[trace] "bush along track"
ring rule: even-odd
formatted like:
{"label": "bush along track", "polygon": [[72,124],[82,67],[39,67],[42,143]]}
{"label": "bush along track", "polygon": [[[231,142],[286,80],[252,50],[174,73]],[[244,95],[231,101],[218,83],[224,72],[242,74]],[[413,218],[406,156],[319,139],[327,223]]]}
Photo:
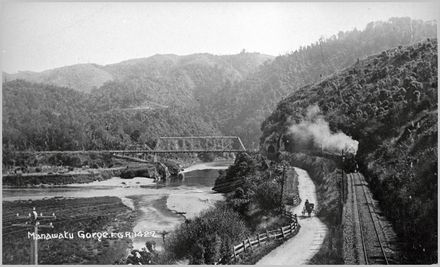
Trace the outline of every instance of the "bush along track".
{"label": "bush along track", "polygon": [[[437,154],[438,72],[437,39],[428,39],[409,46],[400,46],[359,61],[350,67],[324,79],[318,83],[295,89],[291,94],[280,102],[272,114],[262,124],[263,135],[260,140],[262,144],[273,136],[287,134],[291,126],[305,120],[310,106],[318,107],[332,132],[340,131],[360,142],[356,156],[360,171],[365,177],[375,198],[379,201],[380,207],[386,217],[390,220],[402,246],[402,257],[398,263],[429,264],[438,262],[438,224],[437,220],[438,206],[437,202],[438,194]],[[289,151],[295,151],[295,147],[286,143],[286,138],[282,141]]]}
{"label": "bush along track", "polygon": [[[289,171],[287,167],[285,171],[275,163],[267,160],[259,154],[251,155],[241,152],[237,157],[234,164],[227,169],[218,179],[214,189],[224,193],[226,197],[225,201],[219,203],[213,208],[204,212],[194,219],[188,220],[170,234],[165,245],[165,251],[160,257],[160,262],[170,264],[183,260],[187,260],[189,264],[227,264],[233,262],[237,264],[246,264],[254,262],[258,258],[269,252],[266,248],[281,244],[280,240],[294,235],[299,228],[292,216],[287,213],[283,212],[285,203],[294,203],[295,195],[294,191],[297,186],[295,172]],[[281,191],[283,187],[283,191],[282,206],[281,203]],[[285,185],[281,184],[284,175]],[[234,258],[234,247],[236,253]]]}

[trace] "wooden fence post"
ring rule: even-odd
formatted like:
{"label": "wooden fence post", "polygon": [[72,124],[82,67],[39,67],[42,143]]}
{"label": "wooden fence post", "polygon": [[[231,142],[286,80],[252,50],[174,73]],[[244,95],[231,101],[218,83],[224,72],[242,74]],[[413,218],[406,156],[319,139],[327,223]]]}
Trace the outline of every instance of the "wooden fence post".
{"label": "wooden fence post", "polygon": [[[296,214],[291,216],[295,219],[292,222],[284,227],[282,226],[279,228],[281,232],[281,236],[285,241],[289,235],[297,234],[298,231],[300,226],[298,223],[297,219],[297,215]],[[254,250],[251,239],[248,235],[248,237],[242,241],[242,244],[243,248],[242,252],[246,252],[247,247],[250,248],[253,253]],[[233,254],[229,257],[233,257],[234,264],[236,262],[241,252],[237,252],[237,251],[236,247],[241,245],[237,245],[232,247],[232,252]],[[268,240],[264,242],[269,242],[270,238],[270,232],[266,229],[265,228],[265,233],[261,234],[264,237],[264,235],[266,236],[266,240]],[[257,234],[256,240],[258,244],[258,246],[261,246],[262,241],[260,235],[260,234]],[[275,234],[274,233],[275,240],[280,235],[274,230]],[[283,228],[287,228],[285,233],[283,229]],[[245,245],[248,243],[248,246]]]}
{"label": "wooden fence post", "polygon": [[252,252],[253,250],[253,248],[251,242],[249,238],[247,238],[247,240],[251,249]]}

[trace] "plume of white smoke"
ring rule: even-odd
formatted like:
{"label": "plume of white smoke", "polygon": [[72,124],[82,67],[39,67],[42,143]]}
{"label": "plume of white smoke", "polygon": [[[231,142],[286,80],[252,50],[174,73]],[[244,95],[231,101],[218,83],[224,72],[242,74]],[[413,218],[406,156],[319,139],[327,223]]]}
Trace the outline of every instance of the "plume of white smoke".
{"label": "plume of white smoke", "polygon": [[316,149],[321,149],[333,153],[341,153],[341,151],[348,152],[356,154],[359,142],[353,139],[342,132],[333,133],[330,129],[329,124],[320,113],[320,109],[316,104],[308,107],[305,119],[299,123],[291,125],[288,131],[292,136],[295,143],[299,143],[305,145],[311,145]]}

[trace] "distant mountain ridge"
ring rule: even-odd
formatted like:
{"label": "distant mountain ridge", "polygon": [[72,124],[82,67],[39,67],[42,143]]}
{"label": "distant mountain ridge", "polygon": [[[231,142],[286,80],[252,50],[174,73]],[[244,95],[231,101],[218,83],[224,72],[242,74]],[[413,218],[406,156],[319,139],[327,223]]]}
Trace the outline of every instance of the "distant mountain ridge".
{"label": "distant mountain ridge", "polygon": [[40,73],[21,72],[21,78],[44,84],[55,83],[81,91],[93,104],[88,107],[89,112],[97,113],[120,110],[126,111],[163,109],[163,107],[193,110],[207,123],[223,134],[239,136],[246,147],[257,148],[261,134],[261,124],[272,111],[280,100],[302,87],[322,80],[334,73],[339,72],[360,60],[388,49],[411,44],[437,36],[437,25],[435,21],[414,20],[407,18],[392,18],[387,21],[369,23],[365,29],[340,32],[326,39],[321,39],[316,42],[285,55],[274,58],[263,54],[242,52],[234,55],[223,55],[219,56],[203,53],[181,56],[170,54],[160,55],[123,61],[119,63],[102,66],[94,64],[82,64],[45,71]]}
{"label": "distant mountain ridge", "polygon": [[433,21],[412,20],[408,17],[401,18],[391,18],[387,21],[370,22],[363,30],[342,31],[326,39],[321,39],[316,42],[285,55],[278,56],[268,64],[262,65],[256,72],[249,75],[242,81],[231,85],[225,84],[222,89],[209,98],[207,104],[200,105],[207,108],[202,112],[216,119],[212,120],[220,123],[218,127],[224,134],[240,136],[246,147],[259,144],[258,140],[262,133],[260,129],[262,121],[270,114],[280,100],[302,87],[308,84],[317,82],[352,65],[357,61],[391,48],[396,48],[403,45],[410,45],[427,39],[437,37],[437,23]]}
{"label": "distant mountain ridge", "polygon": [[184,69],[193,66],[219,68],[224,69],[231,79],[241,79],[266,61],[274,58],[273,56],[257,53],[243,53],[233,55],[223,55],[219,56],[206,53],[180,56],[172,54],[157,54],[150,57],[133,59],[128,60],[117,63],[105,65],[91,64],[79,64],[46,70],[41,72],[23,71],[11,74],[3,72],[4,78],[8,81],[19,79],[37,83],[42,83],[71,88],[83,92],[90,93],[93,88],[98,88],[110,81],[123,81],[131,78],[137,76],[160,79],[170,74],[178,72],[179,69]]}
{"label": "distant mountain ridge", "polygon": [[77,65],[68,66],[47,70],[41,72],[23,71],[13,74],[3,73],[5,79],[8,81],[19,79],[37,83],[42,83],[71,88],[84,92],[89,92],[94,87],[99,87],[106,82],[114,79],[113,75],[104,69],[104,67],[96,64],[75,64]]}

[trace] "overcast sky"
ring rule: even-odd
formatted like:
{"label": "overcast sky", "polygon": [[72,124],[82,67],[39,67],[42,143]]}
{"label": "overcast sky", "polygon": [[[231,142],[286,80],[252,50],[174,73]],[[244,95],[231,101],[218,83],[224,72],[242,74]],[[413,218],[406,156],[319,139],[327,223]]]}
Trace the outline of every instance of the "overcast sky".
{"label": "overcast sky", "polygon": [[341,30],[363,29],[369,21],[386,20],[391,17],[409,16],[414,19],[432,20],[438,18],[439,6],[429,2],[415,3],[299,3],[291,2],[268,3],[254,2],[229,3],[199,2],[177,3],[129,2],[125,3],[107,2],[51,2],[41,3],[23,2],[21,3],[4,3],[1,12],[1,46],[3,70],[10,73],[25,70],[39,71],[72,64],[85,63],[110,64],[133,58],[146,57],[156,54],[171,53],[181,55],[203,52],[218,54],[237,54],[243,49],[250,52],[259,52],[275,56],[296,50],[302,45],[306,45],[316,41],[321,37],[329,37]]}

